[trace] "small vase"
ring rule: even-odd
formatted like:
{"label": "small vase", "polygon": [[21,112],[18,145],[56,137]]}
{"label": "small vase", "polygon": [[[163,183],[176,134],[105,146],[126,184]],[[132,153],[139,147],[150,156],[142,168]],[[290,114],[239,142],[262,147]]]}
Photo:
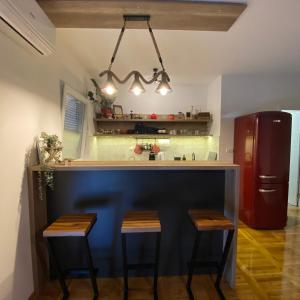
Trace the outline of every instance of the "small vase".
{"label": "small vase", "polygon": [[47,152],[48,156],[49,157],[45,158],[45,163],[58,163],[60,159],[62,149],[64,148],[62,147],[44,147],[44,150]]}

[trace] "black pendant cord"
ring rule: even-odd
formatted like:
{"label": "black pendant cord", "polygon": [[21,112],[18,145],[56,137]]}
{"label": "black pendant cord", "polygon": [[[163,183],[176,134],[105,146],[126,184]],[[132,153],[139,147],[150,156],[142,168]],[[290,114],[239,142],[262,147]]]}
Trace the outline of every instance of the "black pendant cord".
{"label": "black pendant cord", "polygon": [[[170,79],[168,75],[165,70],[163,62],[157,43],[152,29],[150,23],[150,16],[124,16],[124,23],[119,35],[108,69],[104,71],[99,74],[100,77],[106,75],[110,78],[114,78],[118,83],[122,84],[126,82],[133,76],[140,78],[145,84],[150,84],[158,80],[161,75],[161,81],[167,80],[167,82],[170,82]],[[120,46],[124,33],[125,33],[127,21],[147,21],[148,28],[157,56],[161,66],[162,70],[154,74],[150,80],[145,79],[140,72],[136,71],[130,72],[123,80],[117,77],[111,70]]]}
{"label": "black pendant cord", "polygon": [[127,23],[126,19],[124,19],[124,23],[118,38],[117,43],[114,50],[111,60],[108,70],[110,71],[114,62],[116,56],[121,42],[123,36],[126,28],[126,21]]}
{"label": "black pendant cord", "polygon": [[155,48],[157,55],[163,71],[165,71],[165,68],[164,67],[162,58],[157,44],[156,41],[153,31],[151,27],[150,22],[151,21],[147,20],[148,28],[149,31]]}
{"label": "black pendant cord", "polygon": [[[126,24],[127,20],[128,19],[124,18],[124,23],[118,38],[117,43],[114,50],[110,63],[108,70],[111,70],[113,64],[115,60],[119,47],[125,31],[126,29]],[[164,65],[163,62],[158,46],[152,29],[150,23],[149,19],[148,18],[147,23],[149,32],[153,43],[158,57],[160,63],[163,71],[165,71]]]}

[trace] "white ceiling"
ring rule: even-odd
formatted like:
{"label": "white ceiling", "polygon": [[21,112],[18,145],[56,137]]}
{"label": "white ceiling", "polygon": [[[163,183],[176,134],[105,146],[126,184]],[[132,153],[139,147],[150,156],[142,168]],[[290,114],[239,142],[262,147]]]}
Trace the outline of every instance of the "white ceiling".
{"label": "white ceiling", "polygon": [[[248,7],[229,32],[164,31],[154,31],[167,70],[173,82],[184,84],[205,84],[222,74],[282,73],[300,72],[300,0],[249,0],[247,1],[230,1],[234,2],[248,2]],[[91,76],[97,77],[100,71],[107,68],[120,30],[100,29],[58,29],[58,49],[65,46],[83,64]],[[130,30],[126,31],[113,68],[122,78],[133,69],[138,69],[144,74],[151,74],[152,68],[159,65],[156,56],[149,34],[146,30]]]}

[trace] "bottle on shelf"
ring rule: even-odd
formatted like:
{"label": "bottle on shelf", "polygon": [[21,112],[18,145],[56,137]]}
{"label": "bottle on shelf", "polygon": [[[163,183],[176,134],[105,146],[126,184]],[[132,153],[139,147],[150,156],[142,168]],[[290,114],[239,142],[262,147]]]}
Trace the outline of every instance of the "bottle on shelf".
{"label": "bottle on shelf", "polygon": [[191,113],[190,111],[191,115],[191,119],[195,118],[194,117],[194,106],[191,106]]}

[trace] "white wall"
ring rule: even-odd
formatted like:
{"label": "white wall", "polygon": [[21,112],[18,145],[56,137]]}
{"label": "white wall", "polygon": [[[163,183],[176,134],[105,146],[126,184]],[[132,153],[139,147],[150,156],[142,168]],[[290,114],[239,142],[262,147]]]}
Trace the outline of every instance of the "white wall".
{"label": "white wall", "polygon": [[0,233],[1,239],[0,262],[0,300],[27,300],[33,290],[33,285],[30,243],[27,179],[26,174],[27,160],[34,160],[34,155],[29,155],[35,138],[42,131],[61,134],[60,111],[60,78],[78,90],[84,91],[84,70],[67,53],[54,56],[48,58],[32,54],[24,49],[0,32],[0,137],[1,143],[0,154],[0,180],[1,184],[0,191]]}
{"label": "white wall", "polygon": [[226,75],[222,77],[222,99],[221,120],[220,159],[232,161],[233,157],[231,150],[233,147],[233,123],[234,117],[254,112],[265,110],[299,109],[300,109],[300,74],[261,75],[257,74],[255,75]]}
{"label": "white wall", "polygon": [[222,79],[222,118],[231,116],[254,112],[258,110],[280,110],[284,108],[289,109],[297,109],[300,105],[300,74],[265,75],[254,74],[256,75],[225,75]]}
{"label": "white wall", "polygon": [[231,162],[233,161],[233,155],[234,135],[234,124],[233,119],[229,118],[223,118],[220,120],[221,126],[219,144],[219,154],[220,160]]}
{"label": "white wall", "polygon": [[201,109],[202,112],[207,110],[207,85],[180,85],[172,84],[173,92],[165,96],[161,96],[155,93],[155,85],[145,85],[146,92],[139,96],[135,96],[128,92],[130,84],[119,86],[119,93],[115,103],[123,106],[124,113],[129,113],[131,109],[135,113],[149,113],[166,114],[191,111],[191,105],[196,109]]}
{"label": "white wall", "polygon": [[211,126],[211,130],[210,133],[215,136],[220,136],[220,126],[221,112],[222,90],[222,78],[221,76],[217,78],[208,86],[207,106],[207,110],[212,114],[213,118],[213,122]]}

